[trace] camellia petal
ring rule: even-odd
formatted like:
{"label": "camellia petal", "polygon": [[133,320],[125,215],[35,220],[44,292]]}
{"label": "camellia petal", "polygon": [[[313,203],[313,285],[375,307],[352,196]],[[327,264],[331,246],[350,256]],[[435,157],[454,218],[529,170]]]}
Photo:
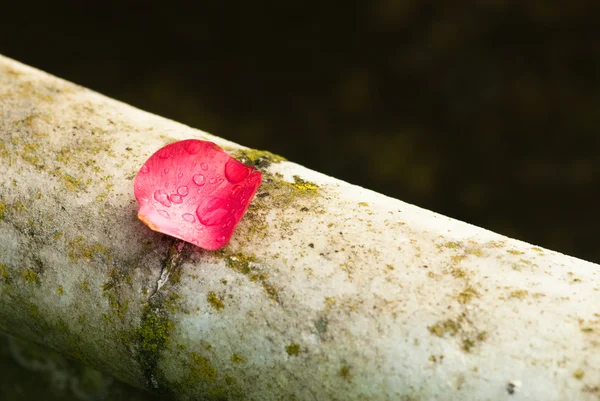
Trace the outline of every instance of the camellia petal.
{"label": "camellia petal", "polygon": [[246,211],[262,180],[262,176],[260,172],[234,159],[213,142],[191,139],[172,143],[160,149],[150,157],[140,169],[134,181],[134,194],[140,205],[137,217],[153,230],[178,238],[209,250],[219,249],[228,243],[238,223]]}

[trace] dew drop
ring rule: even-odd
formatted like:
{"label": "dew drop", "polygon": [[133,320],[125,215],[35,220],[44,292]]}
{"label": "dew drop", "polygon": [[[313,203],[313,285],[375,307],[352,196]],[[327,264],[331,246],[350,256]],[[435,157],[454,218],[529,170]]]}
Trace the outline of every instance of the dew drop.
{"label": "dew drop", "polygon": [[202,146],[201,142],[194,140],[190,140],[185,142],[184,148],[189,154],[194,155],[198,153],[201,150]]}
{"label": "dew drop", "polygon": [[142,173],[148,173],[149,171],[149,167],[148,169],[147,165],[144,164],[141,168],[140,171]]}
{"label": "dew drop", "polygon": [[217,241],[221,243],[225,241],[226,237],[224,236],[222,236],[218,238]]}
{"label": "dew drop", "polygon": [[215,178],[211,178],[209,181],[210,184],[215,184],[217,180]]}
{"label": "dew drop", "polygon": [[206,226],[212,226],[224,224],[232,217],[227,209],[228,205],[228,200],[221,198],[208,198],[199,205],[196,211],[196,213],[201,223]]}
{"label": "dew drop", "polygon": [[225,167],[225,175],[228,180],[232,183],[238,183],[244,180],[250,173],[250,168],[246,166],[242,163],[234,159],[227,160]]}
{"label": "dew drop", "polygon": [[188,213],[186,213],[182,215],[182,218],[187,221],[191,223],[195,222],[195,218],[192,214]]}
{"label": "dew drop", "polygon": [[157,190],[154,194],[154,198],[165,207],[170,207],[171,203],[168,196],[165,191],[161,190]]}
{"label": "dew drop", "polygon": [[198,186],[202,186],[204,185],[206,180],[204,176],[205,175],[199,174],[193,176],[193,180]]}
{"label": "dew drop", "polygon": [[170,194],[170,199],[173,203],[177,204],[181,204],[182,202],[182,197],[180,195],[176,194],[172,194],[171,196]]}
{"label": "dew drop", "polygon": [[158,212],[162,217],[166,218],[170,218],[170,217],[167,211],[163,210],[158,210]]}
{"label": "dew drop", "polygon": [[169,187],[169,182],[167,182],[169,181],[165,182],[164,187],[167,188]]}
{"label": "dew drop", "polygon": [[181,170],[178,172],[178,178],[184,177],[183,176],[183,174]]}
{"label": "dew drop", "polygon": [[164,174],[168,174],[169,172],[169,168],[164,168],[164,171],[163,169]]}
{"label": "dew drop", "polygon": [[187,186],[181,186],[177,189],[177,193],[182,196],[186,196],[188,194],[188,190]]}
{"label": "dew drop", "polygon": [[223,182],[225,180],[223,178],[219,178],[217,181],[219,184]]}
{"label": "dew drop", "polygon": [[142,197],[141,196],[140,201],[147,202],[150,200],[146,197]]}
{"label": "dew drop", "polygon": [[162,159],[166,159],[170,157],[170,152],[168,149],[162,148],[164,149],[159,150],[158,155],[158,157]]}
{"label": "dew drop", "polygon": [[206,163],[202,163],[201,165],[201,169],[205,171],[209,168],[208,167]]}

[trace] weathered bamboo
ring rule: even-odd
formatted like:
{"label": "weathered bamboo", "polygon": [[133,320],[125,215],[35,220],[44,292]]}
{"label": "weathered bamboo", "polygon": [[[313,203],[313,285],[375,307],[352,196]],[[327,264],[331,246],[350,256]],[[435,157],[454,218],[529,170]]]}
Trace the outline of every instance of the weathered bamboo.
{"label": "weathered bamboo", "polygon": [[[255,151],[134,108],[0,56],[0,329],[20,338],[38,341],[134,385],[172,394],[178,399],[253,400],[596,400],[600,392],[600,317],[599,266],[496,234],[311,171],[266,152]],[[236,157],[263,170],[264,182],[228,247],[212,253],[152,231],[136,219],[137,203],[133,196],[132,180],[145,159],[166,143],[187,138],[211,139]]]}

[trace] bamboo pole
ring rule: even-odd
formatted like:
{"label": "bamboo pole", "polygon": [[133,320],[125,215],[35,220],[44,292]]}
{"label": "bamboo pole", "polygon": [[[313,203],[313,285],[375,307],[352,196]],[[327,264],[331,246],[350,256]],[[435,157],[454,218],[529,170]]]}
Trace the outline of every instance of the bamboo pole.
{"label": "bamboo pole", "polygon": [[[303,168],[270,153],[253,150],[129,106],[0,56],[0,330],[23,339],[34,340],[134,385],[183,399],[240,400],[596,400],[600,393],[600,317],[599,266],[481,229]],[[152,231],[137,219],[132,180],[145,159],[164,144],[187,138],[210,139],[247,164],[253,164],[263,172],[263,184],[228,246],[219,251],[207,251]]]}

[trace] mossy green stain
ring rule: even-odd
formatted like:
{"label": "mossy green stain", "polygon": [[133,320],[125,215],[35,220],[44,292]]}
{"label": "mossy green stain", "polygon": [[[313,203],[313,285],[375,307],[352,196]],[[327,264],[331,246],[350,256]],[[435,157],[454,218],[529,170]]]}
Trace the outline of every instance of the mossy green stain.
{"label": "mossy green stain", "polygon": [[0,279],[4,280],[3,281],[8,283],[10,278],[9,272],[7,266],[4,264],[0,263]]}
{"label": "mossy green stain", "polygon": [[286,349],[287,354],[290,356],[298,356],[300,352],[300,345],[296,343],[290,343],[289,345],[285,347]]}
{"label": "mossy green stain", "polygon": [[244,363],[246,362],[246,358],[240,354],[234,353],[231,355],[231,361],[234,363]]}
{"label": "mossy green stain", "polygon": [[156,388],[158,380],[157,376],[159,376],[158,365],[162,351],[169,345],[169,337],[174,327],[173,323],[169,320],[165,313],[153,311],[151,307],[147,305],[144,310],[141,326],[137,329],[138,358],[147,381],[148,386]]}
{"label": "mossy green stain", "polygon": [[40,280],[38,274],[34,271],[30,269],[25,269],[21,272],[21,276],[23,280],[25,280],[26,283],[31,284],[40,284]]}
{"label": "mossy green stain", "polygon": [[194,352],[190,352],[190,358],[192,362],[190,367],[189,374],[186,381],[191,385],[196,385],[200,382],[214,382],[217,377],[217,370],[212,364],[209,359]]}
{"label": "mossy green stain", "polygon": [[210,291],[207,296],[207,300],[212,307],[218,311],[222,310],[225,306],[224,302],[219,297],[215,292],[211,291]]}
{"label": "mossy green stain", "polygon": [[443,337],[447,334],[450,334],[452,336],[456,335],[459,331],[461,326],[460,322],[450,319],[446,319],[446,320],[438,322],[433,325],[428,327],[429,332],[434,335],[438,337]]}
{"label": "mossy green stain", "polygon": [[339,369],[338,373],[344,380],[349,381],[352,379],[351,370],[350,366],[346,365],[344,365]]}
{"label": "mossy green stain", "polygon": [[108,260],[112,260],[112,256],[109,249],[103,246],[99,243],[88,243],[83,236],[80,236],[70,241],[69,241],[67,245],[69,249],[67,254],[72,261],[76,261],[82,259],[86,259],[90,260],[97,257],[101,257]]}
{"label": "mossy green stain", "polygon": [[264,170],[272,164],[280,163],[287,160],[283,157],[267,151],[263,151],[254,149],[233,149],[225,147],[232,157],[245,164],[250,165],[259,169],[260,170]]}
{"label": "mossy green stain", "polygon": [[249,255],[241,252],[229,254],[224,250],[219,251],[219,255],[225,259],[228,267],[238,272],[247,276],[251,282],[259,282],[268,296],[274,301],[279,302],[279,292],[277,288],[268,281],[268,274],[255,271],[253,264],[257,263],[257,258],[253,255]]}
{"label": "mossy green stain", "polygon": [[472,287],[473,286],[468,286],[456,297],[457,301],[462,304],[465,304],[471,301],[472,299],[480,296],[479,292]]}

